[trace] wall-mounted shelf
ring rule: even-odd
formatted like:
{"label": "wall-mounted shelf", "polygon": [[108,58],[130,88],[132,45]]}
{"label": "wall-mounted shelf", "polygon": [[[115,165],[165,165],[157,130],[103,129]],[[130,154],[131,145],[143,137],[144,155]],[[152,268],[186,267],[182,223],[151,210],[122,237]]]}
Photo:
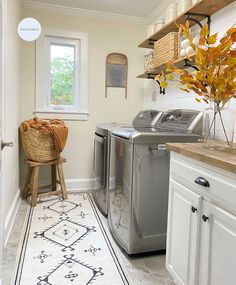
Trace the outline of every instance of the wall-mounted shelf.
{"label": "wall-mounted shelf", "polygon": [[[215,13],[221,9],[234,2],[236,0],[201,0],[198,2],[189,9],[177,17],[172,21],[167,24],[161,29],[148,38],[137,46],[143,48],[148,48],[153,49],[154,45],[153,46],[154,42],[158,40],[170,32],[177,32],[179,28],[175,25],[177,24],[184,24],[186,20],[186,13],[202,14],[198,16],[194,16],[199,19],[197,20],[202,20]],[[195,25],[195,23],[190,21],[190,25]],[[138,78],[142,78],[144,77],[140,77]]]}
{"label": "wall-mounted shelf", "polygon": [[[137,78],[150,79],[154,79],[156,75],[160,74],[160,73],[166,69],[166,63],[159,66],[150,72],[146,72],[142,74],[137,76]],[[185,60],[188,58],[181,58],[175,61],[174,62],[175,66],[180,69],[184,69],[190,67],[185,65],[186,64]],[[192,58],[192,60],[194,60],[194,56],[190,58]],[[190,62],[191,64],[191,61]]]}

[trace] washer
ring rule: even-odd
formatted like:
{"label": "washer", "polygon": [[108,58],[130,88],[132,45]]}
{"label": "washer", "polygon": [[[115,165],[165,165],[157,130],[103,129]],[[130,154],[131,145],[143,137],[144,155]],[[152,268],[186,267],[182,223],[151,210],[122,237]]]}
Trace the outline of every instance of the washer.
{"label": "washer", "polygon": [[[109,176],[110,148],[110,133],[112,129],[118,128],[124,130],[132,127],[132,124],[111,122],[112,123],[101,123],[96,126],[96,130],[94,136],[94,149],[93,168],[96,182],[95,191],[92,192],[92,195],[96,204],[103,215],[107,216],[108,198],[108,192],[110,180]],[[144,127],[148,123],[149,125],[149,120],[146,119],[151,116],[153,124],[157,124],[157,122],[163,113],[156,110],[145,110],[141,112],[144,117],[142,121]]]}
{"label": "washer", "polygon": [[134,254],[144,252],[162,250],[166,248],[167,215],[168,201],[169,173],[169,152],[166,148],[166,142],[202,142],[202,120],[203,116],[202,112],[190,110],[174,110],[164,114],[157,123],[154,129],[151,116],[149,122],[149,128],[143,128],[143,121],[145,116],[141,113],[135,118],[134,122],[135,128],[123,129],[120,128],[111,130],[111,149],[110,172],[109,198],[108,213],[108,221],[110,229],[115,239],[122,248],[129,254]]}

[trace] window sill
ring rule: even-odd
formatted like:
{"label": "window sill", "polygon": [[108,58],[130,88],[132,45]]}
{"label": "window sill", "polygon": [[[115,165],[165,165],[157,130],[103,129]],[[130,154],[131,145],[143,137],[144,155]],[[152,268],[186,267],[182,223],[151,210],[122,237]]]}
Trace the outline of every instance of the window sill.
{"label": "window sill", "polygon": [[87,112],[79,112],[71,111],[45,110],[36,110],[32,113],[36,116],[40,118],[47,119],[61,119],[67,121],[87,121],[89,116],[89,113]]}

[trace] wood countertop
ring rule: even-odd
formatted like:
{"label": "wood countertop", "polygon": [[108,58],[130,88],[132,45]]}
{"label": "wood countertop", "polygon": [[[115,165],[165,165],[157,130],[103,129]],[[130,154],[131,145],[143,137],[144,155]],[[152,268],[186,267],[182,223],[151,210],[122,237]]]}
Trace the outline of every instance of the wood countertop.
{"label": "wood countertop", "polygon": [[236,173],[236,149],[234,148],[233,150],[229,151],[223,151],[208,149],[204,148],[201,143],[167,143],[167,148],[171,151],[184,155],[191,158],[211,165],[231,172]]}

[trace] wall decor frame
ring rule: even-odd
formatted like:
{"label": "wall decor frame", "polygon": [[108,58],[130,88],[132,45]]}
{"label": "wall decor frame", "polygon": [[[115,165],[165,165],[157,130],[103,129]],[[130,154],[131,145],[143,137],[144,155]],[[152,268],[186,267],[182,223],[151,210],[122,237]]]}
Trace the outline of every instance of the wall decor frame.
{"label": "wall decor frame", "polygon": [[105,97],[107,97],[107,88],[110,87],[121,88],[125,88],[125,98],[127,98],[127,87],[128,67],[128,59],[126,55],[119,53],[111,53],[107,55],[106,60],[106,69],[105,90]]}

